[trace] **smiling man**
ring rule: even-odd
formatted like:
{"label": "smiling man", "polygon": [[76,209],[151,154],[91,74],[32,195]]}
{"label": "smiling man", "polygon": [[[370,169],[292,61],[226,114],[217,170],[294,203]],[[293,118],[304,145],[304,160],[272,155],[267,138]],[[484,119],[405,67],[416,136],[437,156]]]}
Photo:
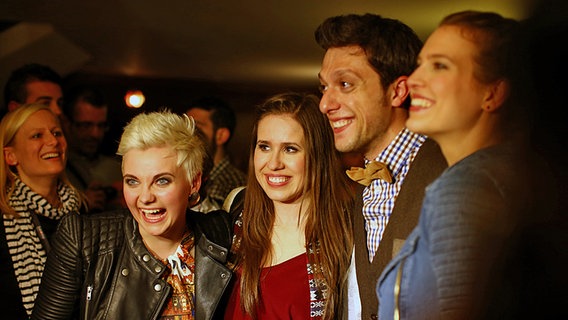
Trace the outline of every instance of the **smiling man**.
{"label": "smiling man", "polygon": [[404,126],[408,115],[408,87],[406,81],[415,66],[416,57],[422,45],[414,31],[401,22],[372,14],[358,15],[353,14],[328,18],[315,31],[316,42],[326,51],[319,76],[322,95],[319,110],[327,116],[334,132],[335,146],[340,152],[359,153],[365,157],[365,166],[374,161],[384,162],[392,177],[391,182],[375,178],[368,186],[360,188],[359,206],[354,211],[354,257],[349,274],[348,319],[377,319],[378,301],[375,292],[375,285],[383,269],[396,253],[417,222],[425,187],[442,172],[447,165],[437,145],[423,136],[410,131]]}

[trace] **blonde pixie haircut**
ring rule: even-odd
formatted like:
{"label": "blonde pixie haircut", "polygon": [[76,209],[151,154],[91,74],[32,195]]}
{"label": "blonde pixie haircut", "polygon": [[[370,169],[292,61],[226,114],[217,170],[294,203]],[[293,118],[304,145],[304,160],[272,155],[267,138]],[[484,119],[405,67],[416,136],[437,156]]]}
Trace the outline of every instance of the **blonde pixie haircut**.
{"label": "blonde pixie haircut", "polygon": [[123,156],[124,154],[133,149],[144,150],[155,147],[171,147],[177,152],[177,166],[186,170],[187,177],[190,182],[202,171],[204,158],[206,154],[205,148],[202,141],[196,133],[194,119],[185,115],[181,116],[171,112],[170,110],[165,109],[160,111],[140,114],[134,117],[125,127],[118,146],[117,155]]}

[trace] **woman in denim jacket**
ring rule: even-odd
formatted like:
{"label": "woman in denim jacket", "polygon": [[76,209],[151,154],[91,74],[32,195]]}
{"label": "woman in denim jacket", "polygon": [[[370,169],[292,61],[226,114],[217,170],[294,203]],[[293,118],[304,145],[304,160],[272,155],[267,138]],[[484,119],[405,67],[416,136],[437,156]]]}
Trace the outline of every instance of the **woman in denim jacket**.
{"label": "woman in denim jacket", "polygon": [[504,319],[521,317],[522,300],[526,287],[522,273],[528,265],[521,262],[522,254],[529,247],[521,246],[529,218],[535,217],[535,197],[542,188],[537,186],[530,153],[524,144],[526,100],[520,98],[523,92],[516,91],[519,67],[515,46],[520,23],[494,13],[466,11],[447,16],[427,40],[418,57],[418,66],[408,79],[412,101],[407,127],[413,131],[427,135],[438,143],[449,166],[426,190],[418,225],[407,239],[402,249],[384,270],[377,285],[379,319]]}

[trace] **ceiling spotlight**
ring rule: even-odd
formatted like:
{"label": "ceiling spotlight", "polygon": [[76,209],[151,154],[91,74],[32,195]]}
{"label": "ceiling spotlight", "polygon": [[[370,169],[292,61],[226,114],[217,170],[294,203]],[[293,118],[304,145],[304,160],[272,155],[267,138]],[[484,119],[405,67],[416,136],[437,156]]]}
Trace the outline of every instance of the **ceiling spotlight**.
{"label": "ceiling spotlight", "polygon": [[127,106],[133,108],[139,108],[142,106],[145,101],[145,97],[142,92],[143,91],[137,90],[128,90],[125,96],[125,101]]}

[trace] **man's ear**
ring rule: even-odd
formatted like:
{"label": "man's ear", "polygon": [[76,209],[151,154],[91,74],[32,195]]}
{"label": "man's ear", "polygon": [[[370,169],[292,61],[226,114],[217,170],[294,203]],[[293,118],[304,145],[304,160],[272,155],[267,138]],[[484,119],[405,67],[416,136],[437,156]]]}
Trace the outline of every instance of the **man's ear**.
{"label": "man's ear", "polygon": [[391,97],[391,103],[393,107],[402,107],[407,98],[409,94],[409,89],[407,83],[408,76],[399,76],[394,82],[391,86],[392,90]]}
{"label": "man's ear", "polygon": [[490,86],[483,100],[482,109],[489,112],[492,112],[499,109],[504,104],[508,97],[510,93],[510,86],[508,82],[504,80],[499,80],[494,84]]}
{"label": "man's ear", "polygon": [[230,136],[230,132],[228,128],[220,128],[216,130],[215,137],[216,145],[223,145],[229,140]]}
{"label": "man's ear", "polygon": [[4,147],[4,150],[3,148],[5,162],[10,166],[14,166],[18,164],[17,158],[12,149],[12,147]]}

